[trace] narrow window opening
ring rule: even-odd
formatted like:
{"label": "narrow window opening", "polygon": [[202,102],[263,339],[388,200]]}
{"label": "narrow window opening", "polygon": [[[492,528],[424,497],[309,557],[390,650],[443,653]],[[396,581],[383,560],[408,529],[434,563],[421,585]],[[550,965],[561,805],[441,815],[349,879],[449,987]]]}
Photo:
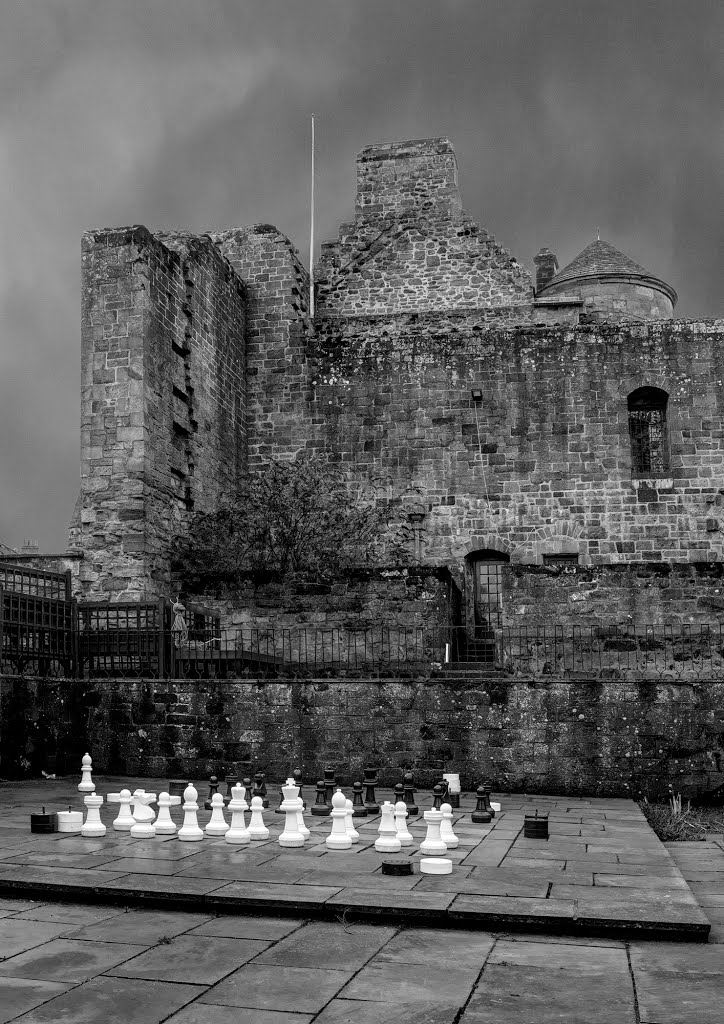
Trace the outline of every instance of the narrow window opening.
{"label": "narrow window opening", "polygon": [[668,469],[668,452],[666,415],[668,398],[667,393],[657,388],[645,387],[635,391],[628,396],[628,417],[632,464],[632,472],[634,476],[647,477],[666,476]]}

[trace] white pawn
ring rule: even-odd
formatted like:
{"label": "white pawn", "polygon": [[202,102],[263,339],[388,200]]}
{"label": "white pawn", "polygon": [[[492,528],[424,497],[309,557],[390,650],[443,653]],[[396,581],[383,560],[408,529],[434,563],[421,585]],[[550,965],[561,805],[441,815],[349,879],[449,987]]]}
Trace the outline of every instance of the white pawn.
{"label": "white pawn", "polygon": [[248,829],[249,834],[252,840],[263,840],[269,837],[269,829],[265,826],[263,816],[263,798],[259,796],[254,796],[251,801],[251,817]]}
{"label": "white pawn", "polygon": [[132,795],[133,805],[132,813],[135,823],[145,823],[154,821],[154,814],[149,805],[155,801],[156,794],[147,793],[142,789],[136,789]]}
{"label": "white pawn", "polygon": [[244,798],[246,790],[243,786],[237,783],[231,790],[232,797],[227,807],[232,814],[231,825],[224,837],[226,843],[237,845],[249,845],[251,838],[245,824],[245,813],[249,808]]}
{"label": "white pawn", "polygon": [[420,852],[426,855],[437,856],[443,856],[447,851],[447,847],[440,833],[442,818],[442,811],[431,809],[424,812],[424,818],[427,823],[427,833],[425,839],[420,845]]}
{"label": "white pawn", "polygon": [[346,798],[339,787],[332,796],[332,830],[325,840],[326,847],[331,850],[346,850],[351,848],[353,839],[347,834],[346,823],[347,816],[346,805]]}
{"label": "white pawn", "polygon": [[155,802],[156,794],[136,791],[134,795],[135,804],[134,809],[134,824],[130,830],[130,836],[135,839],[149,839],[155,837],[154,813],[149,806]]}
{"label": "white pawn", "polygon": [[198,826],[198,792],[191,784],[184,790],[184,802],[183,806],[184,816],[184,820],[182,826],[178,832],[178,839],[182,841],[202,841],[204,836],[202,829]]}
{"label": "white pawn", "polygon": [[453,816],[452,806],[448,803],[442,803],[440,810],[442,814],[442,819],[440,831],[441,837],[448,849],[454,849],[458,847],[459,843],[459,838],[454,834],[452,822]]}
{"label": "white pawn", "polygon": [[360,836],[354,826],[353,813],[353,801],[347,798],[345,807],[346,813],[346,829],[347,835],[351,838],[353,843],[359,842]]}
{"label": "white pawn", "polygon": [[78,791],[86,793],[91,793],[95,791],[95,784],[92,780],[92,758],[88,752],[82,757],[82,779],[78,786]]}
{"label": "white pawn", "polygon": [[103,837],[106,833],[106,827],[102,822],[100,816],[100,808],[103,803],[103,797],[89,792],[84,798],[84,802],[88,813],[85,821],[81,829],[81,835],[88,838]]}
{"label": "white pawn", "polygon": [[395,824],[395,807],[391,802],[385,801],[381,808],[381,821],[378,829],[379,837],[375,842],[374,846],[376,851],[382,853],[398,853],[401,849],[401,843],[397,836],[397,830]]}
{"label": "white pawn", "polygon": [[118,814],[113,823],[114,830],[121,831],[130,831],[135,822],[131,809],[132,794],[128,789],[124,789],[117,793],[108,793],[106,799],[106,803],[117,803],[120,805]]}
{"label": "white pawn", "polygon": [[398,801],[394,806],[394,812],[397,837],[403,847],[412,845],[414,838],[407,828],[406,821],[408,815],[407,806],[404,801]]}
{"label": "white pawn", "polygon": [[213,796],[211,800],[212,813],[209,821],[206,826],[205,831],[206,835],[214,837],[219,836],[224,836],[229,829],[229,825],[224,818],[223,809],[224,808],[223,795],[217,792]]}
{"label": "white pawn", "polygon": [[174,795],[165,792],[159,794],[158,801],[158,812],[154,824],[156,834],[171,835],[177,833],[177,827],[170,814],[170,807],[175,806],[180,804],[181,800],[180,796]]}
{"label": "white pawn", "polygon": [[279,808],[285,813],[285,822],[284,829],[277,840],[282,847],[300,847],[304,845],[305,837],[298,829],[298,813],[303,803],[299,796],[299,789],[293,778],[289,778],[286,785],[282,787],[283,800]]}

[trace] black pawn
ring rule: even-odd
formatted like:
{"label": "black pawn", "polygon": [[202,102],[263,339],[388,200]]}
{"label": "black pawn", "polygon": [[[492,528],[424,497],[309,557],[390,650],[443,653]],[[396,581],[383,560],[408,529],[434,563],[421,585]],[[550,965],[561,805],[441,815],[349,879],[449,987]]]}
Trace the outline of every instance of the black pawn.
{"label": "black pawn", "polygon": [[323,769],[325,789],[326,789],[326,803],[331,809],[332,805],[332,798],[336,789],[337,785],[335,778],[335,770],[332,766],[327,768]]}
{"label": "black pawn", "polygon": [[403,798],[406,804],[409,817],[419,815],[419,809],[414,801],[414,796],[415,792],[413,782],[413,777],[412,773],[406,773],[404,777]]}
{"label": "black pawn", "polygon": [[299,792],[298,797],[302,799],[303,807],[306,811],[306,802],[303,796],[302,788],[303,782],[303,777],[301,769],[297,768],[292,774],[295,781],[295,785],[299,788]]}
{"label": "black pawn", "polygon": [[485,808],[486,798],[486,793],[483,786],[478,786],[476,793],[477,800],[475,809],[471,815],[471,820],[475,823],[490,823],[492,819],[490,812]]}
{"label": "black pawn", "polygon": [[209,791],[208,796],[204,804],[205,809],[210,810],[212,809],[212,797],[218,792],[219,784],[217,777],[212,775],[209,781]]}
{"label": "black pawn", "polygon": [[395,804],[401,801],[404,801],[404,787],[402,783],[397,783],[394,788],[394,802]]}
{"label": "black pawn", "polygon": [[310,809],[313,816],[328,816],[331,812],[331,806],[327,804],[326,795],[326,788],[324,779],[317,782],[316,791],[316,797],[315,802]]}
{"label": "black pawn", "polygon": [[433,788],[433,810],[440,810],[443,802],[443,789],[440,784],[436,784]]}
{"label": "black pawn", "polygon": [[246,777],[242,780],[242,784],[245,790],[244,800],[250,805],[253,790],[252,789],[252,781],[250,777]]}
{"label": "black pawn", "polygon": [[368,815],[368,811],[364,805],[362,794],[363,792],[363,787],[362,783],[358,781],[353,784],[353,817],[363,817]]}
{"label": "black pawn", "polygon": [[375,787],[377,784],[377,770],[374,768],[365,768],[364,773],[364,785],[366,789],[364,805],[369,814],[373,815],[380,812],[380,807],[376,800],[375,791]]}

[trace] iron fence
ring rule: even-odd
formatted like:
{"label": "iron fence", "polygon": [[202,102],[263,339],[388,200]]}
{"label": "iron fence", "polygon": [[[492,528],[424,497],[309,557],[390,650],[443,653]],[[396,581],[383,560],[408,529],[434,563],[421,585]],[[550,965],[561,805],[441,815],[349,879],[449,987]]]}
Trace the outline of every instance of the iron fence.
{"label": "iron fence", "polygon": [[175,632],[168,602],[118,605],[69,603],[0,592],[2,606],[0,670],[6,674],[33,674],[88,678],[211,678],[358,675],[401,678],[451,673],[490,674],[501,678],[521,676],[537,679],[724,680],[724,637],[721,623],[690,625],[503,626],[494,630],[461,627],[357,628],[220,628],[219,620],[203,611],[191,611],[188,630]]}
{"label": "iron fence", "polygon": [[74,610],[74,602],[7,591],[0,587],[0,671],[5,674],[28,674],[40,676],[73,677],[77,672],[77,631]]}

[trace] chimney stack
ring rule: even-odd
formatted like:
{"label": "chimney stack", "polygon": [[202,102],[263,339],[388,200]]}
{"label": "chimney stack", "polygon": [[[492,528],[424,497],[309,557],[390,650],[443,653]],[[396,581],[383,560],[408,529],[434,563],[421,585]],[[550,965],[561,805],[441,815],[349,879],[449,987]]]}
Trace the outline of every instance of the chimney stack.
{"label": "chimney stack", "polygon": [[536,294],[540,293],[545,288],[546,288],[555,275],[558,269],[558,264],[557,257],[546,247],[542,247],[534,259],[536,267]]}

